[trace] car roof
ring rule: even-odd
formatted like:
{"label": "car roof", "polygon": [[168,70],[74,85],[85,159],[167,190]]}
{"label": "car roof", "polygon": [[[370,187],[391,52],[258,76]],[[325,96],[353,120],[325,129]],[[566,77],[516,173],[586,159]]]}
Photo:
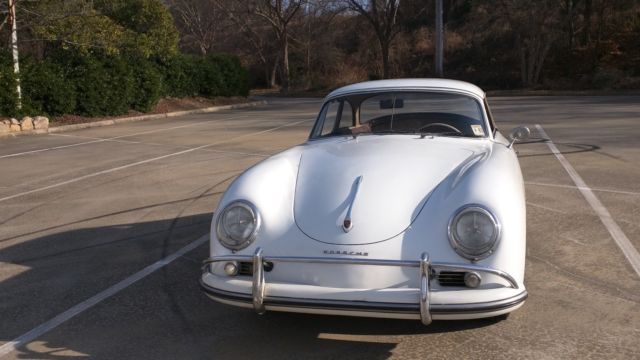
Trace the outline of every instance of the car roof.
{"label": "car roof", "polygon": [[370,81],[362,82],[349,85],[339,88],[331,92],[327,97],[327,99],[343,95],[362,92],[393,90],[450,90],[467,92],[480,98],[484,98],[485,94],[483,90],[473,84],[457,80],[434,78],[415,78],[413,79],[394,79]]}

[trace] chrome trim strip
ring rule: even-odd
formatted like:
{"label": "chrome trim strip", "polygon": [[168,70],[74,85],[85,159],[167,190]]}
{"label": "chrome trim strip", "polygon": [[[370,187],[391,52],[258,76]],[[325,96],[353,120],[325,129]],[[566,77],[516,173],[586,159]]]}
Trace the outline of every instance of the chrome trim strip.
{"label": "chrome trim strip", "polygon": [[258,314],[264,314],[266,310],[265,309],[264,303],[265,285],[263,259],[263,251],[259,246],[255,252],[253,256],[253,270],[252,293],[252,301],[254,309]]}
{"label": "chrome trim strip", "polygon": [[[392,313],[420,314],[419,304],[405,303],[371,302],[361,301],[332,300],[279,297],[271,297],[267,296],[264,300],[265,306],[278,306],[333,310],[340,311],[362,311]],[[528,295],[527,290],[520,293],[508,298],[494,301],[474,303],[452,304],[430,304],[430,315],[441,315],[478,314],[502,310],[519,305],[527,299]],[[252,295],[226,291],[213,288],[204,283],[201,278],[200,283],[201,288],[212,298],[217,299],[227,300],[250,304]]]}
{"label": "chrome trim strip", "polygon": [[[235,252],[244,249],[253,243],[261,226],[261,222],[262,222],[260,213],[255,205],[247,200],[239,199],[229,203],[220,211],[216,215],[215,224],[215,228],[218,240],[222,246]],[[221,220],[225,214],[232,206],[241,206],[253,213],[255,228],[251,235],[246,240],[240,244],[235,246],[231,244],[227,243],[229,237],[221,226]]]}
{"label": "chrome trim strip", "polygon": [[[459,304],[441,304],[431,305],[430,300],[430,276],[433,270],[486,272],[496,275],[508,281],[512,288],[518,289],[518,283],[508,274],[500,270],[474,265],[447,263],[431,263],[427,252],[423,252],[419,261],[404,261],[372,259],[335,258],[264,256],[262,248],[257,247],[253,256],[245,255],[235,255],[215,256],[204,261],[203,272],[211,272],[210,265],[215,262],[234,261],[253,261],[253,272],[251,294],[232,292],[216,289],[206,285],[201,277],[200,282],[201,286],[213,299],[238,301],[252,304],[255,311],[259,314],[264,314],[268,305],[278,306],[301,307],[316,309],[328,309],[350,311],[367,311],[391,313],[418,313],[423,324],[428,326],[432,321],[432,314],[463,314],[489,312],[511,308],[523,302],[527,296],[526,290],[511,298],[483,303]],[[328,300],[280,297],[266,297],[265,292],[266,285],[263,264],[267,262],[295,262],[368,265],[418,267],[420,276],[419,304],[334,300]]]}
{"label": "chrome trim strip", "polygon": [[431,312],[430,314],[429,283],[430,282],[429,275],[431,270],[430,267],[429,257],[428,253],[424,252],[421,256],[420,267],[420,274],[421,278],[420,287],[420,314],[421,322],[425,325],[429,325],[432,321]]}
{"label": "chrome trim strip", "polygon": [[510,275],[504,271],[488,267],[476,265],[468,264],[459,264],[451,263],[442,262],[438,263],[431,263],[432,268],[443,271],[472,271],[489,273],[500,277],[507,281],[513,289],[520,289],[515,279]]}
{"label": "chrome trim strip", "polygon": [[351,219],[351,217],[353,206],[356,200],[357,196],[363,177],[361,174],[360,176],[358,176],[355,182],[355,187],[354,191],[353,196],[349,205],[345,218],[344,217],[342,228],[345,233],[350,231],[353,227],[353,223]]}
{"label": "chrome trim strip", "polygon": [[[471,203],[458,208],[448,222],[447,229],[449,241],[454,251],[463,257],[474,262],[484,259],[491,255],[497,247],[501,239],[501,223],[491,210],[487,207],[483,205]],[[454,227],[456,226],[457,222],[461,216],[471,211],[481,212],[491,219],[494,225],[494,229],[493,244],[483,254],[477,255],[470,254],[466,252],[462,243],[455,235]]]}
{"label": "chrome trim strip", "polygon": [[[421,261],[411,260],[399,260],[369,259],[341,257],[300,257],[278,256],[264,256],[262,261],[275,262],[294,262],[324,264],[342,264],[363,265],[384,266],[411,267],[420,268]],[[430,262],[430,269],[446,271],[473,271],[492,274],[502,278],[508,282],[512,288],[518,289],[519,287],[515,279],[510,275],[504,271],[484,266],[471,264],[462,264],[443,262]],[[224,255],[222,256],[214,256],[204,261],[203,271],[207,270],[209,264],[217,262],[228,261],[253,261],[253,257],[249,255]]]}
{"label": "chrome trim strip", "polygon": [[327,102],[341,97],[357,95],[366,95],[379,93],[400,92],[420,92],[451,93],[464,95],[472,97],[480,102],[484,100],[486,93],[481,96],[473,92],[462,89],[446,87],[424,86],[405,86],[403,87],[397,86],[391,87],[384,87],[346,91],[335,94],[331,93],[326,96],[323,101],[323,105]]}

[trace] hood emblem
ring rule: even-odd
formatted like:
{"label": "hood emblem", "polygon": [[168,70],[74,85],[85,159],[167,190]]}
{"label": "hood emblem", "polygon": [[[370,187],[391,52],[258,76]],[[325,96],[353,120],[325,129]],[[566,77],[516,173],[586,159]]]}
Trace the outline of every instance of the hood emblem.
{"label": "hood emblem", "polygon": [[353,195],[350,203],[345,217],[343,221],[342,227],[344,232],[347,233],[353,228],[353,223],[351,219],[351,215],[352,211],[358,192],[361,183],[363,178],[361,174],[355,181],[352,187],[352,191]]}

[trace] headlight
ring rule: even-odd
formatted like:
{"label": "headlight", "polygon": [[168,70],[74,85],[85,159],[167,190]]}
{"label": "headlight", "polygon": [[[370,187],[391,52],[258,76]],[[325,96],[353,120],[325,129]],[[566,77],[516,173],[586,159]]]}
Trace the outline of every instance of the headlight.
{"label": "headlight", "polygon": [[500,237],[500,226],[495,216],[487,209],[479,205],[466,205],[458,210],[451,219],[449,223],[448,230],[449,239],[452,246],[457,253],[466,258],[475,261],[488,257],[493,251],[497,245]]}
{"label": "headlight", "polygon": [[260,226],[260,217],[254,205],[246,201],[240,200],[228,204],[217,218],[216,229],[218,238],[222,245],[232,250],[239,250],[248,246],[254,241],[257,232]]}

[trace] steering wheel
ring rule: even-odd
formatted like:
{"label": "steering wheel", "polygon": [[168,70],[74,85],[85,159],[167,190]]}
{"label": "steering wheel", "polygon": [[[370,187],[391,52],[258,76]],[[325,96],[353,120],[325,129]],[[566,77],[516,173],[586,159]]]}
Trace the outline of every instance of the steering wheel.
{"label": "steering wheel", "polygon": [[459,134],[463,134],[463,132],[457,128],[449,124],[443,123],[430,123],[418,129],[421,133],[424,129],[426,129],[430,127],[435,127],[437,126],[446,128],[451,130]]}

